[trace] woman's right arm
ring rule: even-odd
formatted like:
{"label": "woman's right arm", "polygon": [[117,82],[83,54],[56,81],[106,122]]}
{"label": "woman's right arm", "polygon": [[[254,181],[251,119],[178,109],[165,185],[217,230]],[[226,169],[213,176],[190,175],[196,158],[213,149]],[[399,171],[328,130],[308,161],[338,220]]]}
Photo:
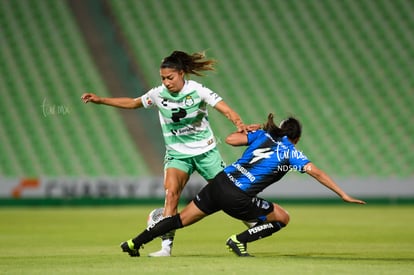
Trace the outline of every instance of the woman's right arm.
{"label": "woman's right arm", "polygon": [[91,102],[97,104],[102,104],[115,107],[129,109],[133,109],[143,107],[142,101],[140,97],[138,98],[129,98],[125,97],[117,98],[108,98],[100,97],[92,93],[84,93],[81,98],[85,104],[86,103]]}

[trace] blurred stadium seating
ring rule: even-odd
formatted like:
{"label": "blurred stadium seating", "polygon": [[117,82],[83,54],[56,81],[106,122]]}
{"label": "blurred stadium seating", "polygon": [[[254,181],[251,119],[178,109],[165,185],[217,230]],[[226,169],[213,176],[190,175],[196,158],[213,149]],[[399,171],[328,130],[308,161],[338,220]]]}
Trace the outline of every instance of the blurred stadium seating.
{"label": "blurred stadium seating", "polygon": [[1,102],[0,132],[0,174],[7,177],[62,176],[101,176],[148,175],[148,170],[145,161],[129,136],[119,115],[115,109],[81,104],[80,97],[84,91],[95,91],[102,95],[109,95],[96,70],[65,1],[7,1],[0,1],[1,48],[0,53],[1,64],[0,71]]}
{"label": "blurred stadium seating", "polygon": [[[154,86],[159,80],[156,71],[160,58],[176,48],[191,51],[207,50],[208,55],[218,59],[218,72],[202,79],[205,84],[222,95],[248,122],[263,122],[269,112],[274,112],[279,120],[288,115],[296,115],[304,124],[303,139],[299,145],[309,157],[322,167],[334,174],[345,177],[352,176],[412,176],[413,171],[410,164],[414,156],[405,149],[413,147],[413,129],[410,125],[413,115],[414,92],[413,63],[414,59],[413,38],[414,17],[410,16],[414,10],[414,2],[401,0],[393,1],[229,1],[224,0],[206,1],[112,1],[111,5],[149,82]],[[211,120],[219,140],[223,140],[227,133],[234,129],[213,110]],[[240,151],[222,144],[220,148],[227,161],[232,161]]]}
{"label": "blurred stadium seating", "polygon": [[[277,120],[289,115],[297,116],[304,124],[303,138],[299,145],[308,157],[329,173],[341,177],[412,177],[413,148],[414,88],[414,2],[409,0],[313,1],[265,1],[223,0],[195,1],[107,0],[114,17],[134,55],[148,87],[159,85],[158,67],[162,58],[177,49],[190,52],[207,50],[207,55],[218,60],[217,71],[199,80],[218,93],[241,114],[247,123],[264,122],[269,111],[275,113]],[[41,0],[37,1],[20,0],[16,1],[4,0],[0,2],[1,47],[0,52],[0,92],[1,96],[0,137],[0,174],[4,176],[36,175],[148,175],[149,170],[145,163],[145,157],[134,143],[115,109],[80,105],[79,97],[83,91],[92,90],[104,95],[110,95],[93,63],[66,1]],[[225,136],[235,128],[216,111],[210,110],[210,120],[218,138],[220,150],[228,163],[240,154],[240,148],[231,148],[223,143]],[[45,106],[56,110],[69,110],[70,114],[44,113]]]}

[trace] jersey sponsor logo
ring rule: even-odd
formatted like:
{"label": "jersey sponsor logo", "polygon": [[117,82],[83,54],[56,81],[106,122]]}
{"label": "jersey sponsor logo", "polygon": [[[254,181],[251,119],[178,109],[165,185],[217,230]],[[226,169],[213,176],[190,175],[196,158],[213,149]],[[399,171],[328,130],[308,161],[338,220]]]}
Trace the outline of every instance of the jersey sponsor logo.
{"label": "jersey sponsor logo", "polygon": [[175,108],[173,109],[172,110],[172,115],[171,120],[172,118],[173,122],[178,122],[187,115],[187,111],[185,109],[181,108]]}
{"label": "jersey sponsor logo", "polygon": [[178,104],[176,105],[182,104],[182,100],[175,100],[168,98],[160,97],[161,99],[161,104],[165,107],[166,107],[170,104],[168,103],[173,103]]}
{"label": "jersey sponsor logo", "polygon": [[252,154],[255,156],[249,163],[250,164],[251,164],[265,158],[270,158],[270,156],[274,153],[272,149],[270,148],[261,148],[254,150]]}
{"label": "jersey sponsor logo", "polygon": [[239,164],[237,163],[233,163],[232,166],[234,167],[245,176],[251,181],[249,182],[254,182],[255,180],[255,176],[252,174],[245,168]]}
{"label": "jersey sponsor logo", "polygon": [[238,187],[241,187],[242,185],[237,179],[233,177],[234,176],[229,173],[227,173],[227,177]]}
{"label": "jersey sponsor logo", "polygon": [[192,133],[197,132],[196,128],[192,127],[184,127],[186,128],[178,129],[179,130],[172,129],[171,132],[173,135],[178,136],[176,135],[188,134]]}

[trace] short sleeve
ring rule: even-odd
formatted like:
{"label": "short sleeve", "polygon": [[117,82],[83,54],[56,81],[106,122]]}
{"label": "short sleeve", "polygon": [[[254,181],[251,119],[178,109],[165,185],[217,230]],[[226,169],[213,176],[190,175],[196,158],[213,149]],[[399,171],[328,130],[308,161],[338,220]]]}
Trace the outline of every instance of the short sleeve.
{"label": "short sleeve", "polygon": [[248,145],[252,144],[255,140],[264,134],[265,134],[265,131],[261,130],[258,130],[254,131],[249,131],[247,134],[248,141],[247,144]]}
{"label": "short sleeve", "polygon": [[200,90],[199,88],[199,94],[203,101],[204,101],[208,104],[213,107],[219,102],[223,100],[222,99],[218,94],[214,92],[210,89],[204,86],[201,86]]}
{"label": "short sleeve", "polygon": [[142,103],[144,108],[150,108],[154,106],[155,105],[155,101],[154,94],[156,93],[157,89],[158,88],[154,88],[148,91],[148,92],[141,96]]}

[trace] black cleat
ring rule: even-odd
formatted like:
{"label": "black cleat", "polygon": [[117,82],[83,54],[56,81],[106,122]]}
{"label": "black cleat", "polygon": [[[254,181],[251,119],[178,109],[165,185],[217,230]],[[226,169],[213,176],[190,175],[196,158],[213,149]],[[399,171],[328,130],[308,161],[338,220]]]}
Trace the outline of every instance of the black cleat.
{"label": "black cleat", "polygon": [[237,240],[236,235],[232,235],[227,241],[226,244],[230,251],[234,252],[237,255],[241,257],[247,257],[252,256],[248,253],[247,252],[246,247],[247,247],[245,243],[242,243]]}
{"label": "black cleat", "polygon": [[135,249],[134,246],[134,242],[133,244],[132,239],[131,239],[122,243],[121,242],[120,248],[121,246],[122,251],[127,253],[132,257],[138,257],[140,256],[139,249]]}

